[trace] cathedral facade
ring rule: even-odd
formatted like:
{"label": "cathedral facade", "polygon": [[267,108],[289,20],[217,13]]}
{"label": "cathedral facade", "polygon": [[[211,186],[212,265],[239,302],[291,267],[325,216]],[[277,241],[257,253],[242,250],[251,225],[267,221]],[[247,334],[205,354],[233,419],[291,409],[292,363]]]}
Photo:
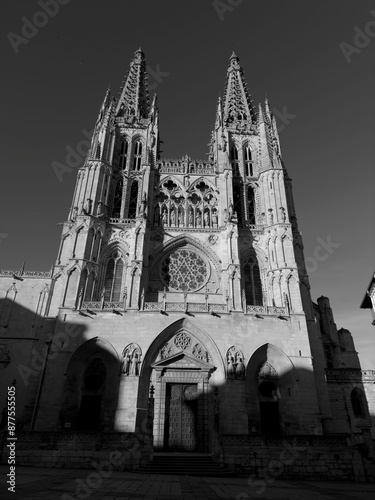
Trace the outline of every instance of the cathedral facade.
{"label": "cathedral facade", "polygon": [[[1,340],[2,402],[8,385],[15,383],[18,397],[17,424],[25,443],[20,456],[29,457],[27,444],[34,438],[34,444],[59,433],[79,451],[80,436],[98,436],[118,447],[122,436],[139,436],[140,458],[147,463],[157,451],[209,454],[220,463],[249,465],[255,447],[267,448],[267,440],[309,439],[310,446],[326,446],[349,453],[347,439],[351,438],[349,464],[372,454],[371,423],[364,379],[373,385],[375,373],[362,374],[350,332],[336,329],[328,298],[322,297],[313,304],[293,200],[291,181],[284,166],[276,123],[268,103],[254,107],[237,55],[230,56],[224,94],[217,107],[207,160],[160,158],[159,111],[156,96],[149,102],[145,56],[140,49],[134,54],[118,100],[107,91],[96,122],[90,150],[78,175],[72,203],[62,227],[62,236],[54,268],[50,273],[2,271]],[[352,477],[368,477],[366,465]]]}

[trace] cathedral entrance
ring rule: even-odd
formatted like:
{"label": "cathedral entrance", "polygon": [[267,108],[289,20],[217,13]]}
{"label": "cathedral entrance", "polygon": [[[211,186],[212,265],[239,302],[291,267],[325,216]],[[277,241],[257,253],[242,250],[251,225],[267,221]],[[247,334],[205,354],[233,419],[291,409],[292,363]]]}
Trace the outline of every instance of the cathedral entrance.
{"label": "cathedral entrance", "polygon": [[189,452],[196,451],[197,447],[198,404],[198,395],[197,384],[181,384],[167,383],[166,388],[165,425],[165,435],[164,439],[165,449],[169,451],[180,451]]}
{"label": "cathedral entrance", "polygon": [[187,352],[186,349],[159,360],[151,365],[153,370],[152,381],[155,387],[154,403],[153,440],[155,451],[207,452],[209,448],[211,439],[208,419],[209,409],[208,387],[210,375],[215,368],[212,364]]}

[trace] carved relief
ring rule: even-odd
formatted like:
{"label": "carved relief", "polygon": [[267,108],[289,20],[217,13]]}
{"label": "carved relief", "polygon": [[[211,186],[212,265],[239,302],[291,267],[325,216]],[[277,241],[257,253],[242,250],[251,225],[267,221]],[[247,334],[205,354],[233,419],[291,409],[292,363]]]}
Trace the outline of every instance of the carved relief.
{"label": "carved relief", "polygon": [[123,368],[122,373],[129,376],[139,376],[141,360],[141,351],[140,347],[136,344],[132,343],[125,348],[123,352]]}
{"label": "carved relief", "polygon": [[264,362],[259,371],[258,378],[259,379],[265,379],[267,380],[278,379],[278,375],[274,367],[267,361],[265,362]]}
{"label": "carved relief", "polygon": [[182,351],[186,353],[190,354],[198,359],[206,362],[210,362],[210,356],[208,352],[203,345],[194,338],[185,332],[180,332],[173,337],[160,349],[159,353],[160,359],[164,359],[168,358],[177,353]]}
{"label": "carved relief", "polygon": [[244,357],[240,349],[235,346],[228,349],[226,356],[227,366],[227,378],[241,380],[245,379],[245,372]]}

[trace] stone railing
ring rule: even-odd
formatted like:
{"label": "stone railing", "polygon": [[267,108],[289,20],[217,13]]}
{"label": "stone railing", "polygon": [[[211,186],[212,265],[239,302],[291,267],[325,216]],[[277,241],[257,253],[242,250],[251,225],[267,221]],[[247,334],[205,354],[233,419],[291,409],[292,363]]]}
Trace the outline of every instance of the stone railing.
{"label": "stone railing", "polygon": [[215,312],[220,313],[224,313],[229,312],[227,304],[198,303],[186,302],[166,302],[161,301],[157,302],[145,302],[143,308],[144,311],[162,311],[169,312],[173,311],[188,312],[196,312],[211,313]]}
{"label": "stone railing", "polygon": [[29,277],[38,278],[49,278],[53,277],[51,271],[27,271],[20,269],[22,270],[0,270],[0,276],[11,276],[9,277],[15,276],[25,278]]}
{"label": "stone railing", "polygon": [[290,313],[286,307],[265,306],[251,305],[247,305],[246,308],[246,313],[249,314],[270,315],[278,315],[289,316]]}
{"label": "stone railing", "polygon": [[124,302],[122,301],[83,301],[81,305],[80,309],[93,310],[124,310]]}
{"label": "stone railing", "polygon": [[136,220],[135,219],[123,218],[110,218],[109,221],[109,223],[114,224],[129,225],[130,226],[135,224],[136,222]]}
{"label": "stone railing", "polygon": [[161,173],[168,173],[187,174],[187,173],[195,175],[207,175],[214,174],[215,170],[214,165],[205,161],[193,160],[189,158],[185,158],[181,159],[166,159],[158,161],[158,168]]}

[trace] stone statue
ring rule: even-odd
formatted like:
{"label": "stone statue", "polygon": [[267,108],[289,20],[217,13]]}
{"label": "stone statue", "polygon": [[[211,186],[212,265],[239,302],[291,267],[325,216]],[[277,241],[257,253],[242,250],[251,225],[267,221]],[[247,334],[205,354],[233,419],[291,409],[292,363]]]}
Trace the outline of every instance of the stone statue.
{"label": "stone statue", "polygon": [[164,207],[162,218],[163,225],[167,225],[167,212],[165,208]]}
{"label": "stone statue", "polygon": [[218,218],[217,213],[218,212],[214,211],[212,213],[212,222],[214,226],[217,226],[218,222]]}
{"label": "stone statue", "polygon": [[188,220],[189,224],[189,226],[193,226],[193,213],[191,209],[189,212]]}
{"label": "stone statue", "polygon": [[133,354],[131,362],[131,370],[130,374],[135,376],[138,375],[138,355],[136,351],[134,351]]}
{"label": "stone statue", "polygon": [[209,214],[207,210],[204,214],[204,221],[205,227],[209,227]]}
{"label": "stone statue", "polygon": [[243,379],[245,374],[245,367],[243,363],[242,359],[237,352],[236,359],[237,363],[236,368],[236,378],[239,379]]}
{"label": "stone statue", "polygon": [[235,371],[234,366],[234,360],[233,358],[229,353],[228,358],[228,373],[229,377],[235,376],[234,375]]}
{"label": "stone statue", "polygon": [[286,213],[284,208],[282,207],[280,207],[280,217],[282,222],[285,223],[286,221]]}
{"label": "stone statue", "polygon": [[124,374],[129,375],[130,369],[130,364],[131,362],[129,353],[127,353],[124,359],[124,363],[123,372]]}
{"label": "stone statue", "polygon": [[201,215],[199,210],[197,210],[196,215],[196,226],[200,226],[201,224]]}
{"label": "stone statue", "polygon": [[272,225],[273,223],[273,211],[274,210],[270,209],[268,211],[268,219],[269,225]]}
{"label": "stone statue", "polygon": [[181,212],[180,212],[178,216],[178,220],[179,226],[183,226],[183,216]]}
{"label": "stone statue", "polygon": [[170,219],[171,217],[171,224],[175,225],[176,219],[176,217],[174,209],[172,209]]}
{"label": "stone statue", "polygon": [[76,220],[78,213],[78,208],[76,205],[73,209],[71,220],[73,221],[77,221]]}
{"label": "stone statue", "polygon": [[84,214],[87,215],[91,214],[92,204],[92,200],[88,198],[84,206],[83,211]]}

